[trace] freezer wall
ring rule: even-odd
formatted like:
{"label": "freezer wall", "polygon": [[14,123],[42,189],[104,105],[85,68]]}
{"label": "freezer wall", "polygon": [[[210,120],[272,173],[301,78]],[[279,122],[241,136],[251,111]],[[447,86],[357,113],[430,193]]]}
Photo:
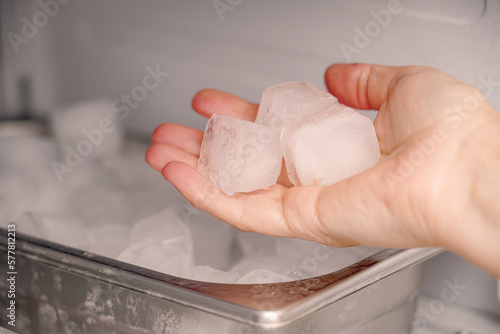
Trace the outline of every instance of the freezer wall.
{"label": "freezer wall", "polygon": [[[499,84],[500,74],[498,35],[500,31],[500,2],[481,0],[390,0],[325,1],[279,0],[225,0],[143,1],[53,0],[11,1],[1,0],[2,58],[3,96],[1,116],[13,116],[26,109],[41,113],[84,99],[106,96],[116,99],[120,107],[130,109],[124,121],[130,130],[148,135],[158,123],[168,120],[202,128],[205,122],[190,111],[190,99],[200,88],[211,87],[229,91],[258,102],[262,90],[275,83],[288,80],[305,80],[321,85],[325,68],[333,62],[370,62],[395,65],[416,64],[436,66],[480,88],[500,110]],[[149,90],[140,90],[151,71],[161,72],[159,80],[147,79]],[[134,92],[136,99],[126,102]]]}

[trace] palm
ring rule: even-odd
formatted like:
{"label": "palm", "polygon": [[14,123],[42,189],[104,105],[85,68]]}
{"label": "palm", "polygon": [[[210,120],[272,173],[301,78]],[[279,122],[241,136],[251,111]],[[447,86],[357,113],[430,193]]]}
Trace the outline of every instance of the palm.
{"label": "palm", "polygon": [[[371,169],[327,187],[310,186],[306,187],[292,187],[283,171],[278,183],[267,190],[260,190],[245,194],[241,193],[228,197],[197,172],[197,162],[203,135],[202,131],[174,124],[163,124],[153,133],[152,145],[147,154],[148,163],[163,174],[191,203],[239,229],[278,236],[295,237],[312,240],[335,246],[365,245],[388,247],[411,247],[429,245],[439,245],[434,232],[429,229],[429,224],[445,224],[450,218],[445,215],[425,214],[426,205],[436,205],[435,200],[449,190],[450,178],[443,177],[455,159],[449,152],[455,149],[463,132],[453,131],[443,120],[442,111],[451,106],[453,96],[439,94],[444,82],[455,84],[459,81],[437,71],[419,68],[391,68],[379,66],[355,65],[341,65],[330,68],[326,75],[326,82],[329,89],[342,102],[355,108],[380,110],[375,123],[383,156],[378,164]],[[193,108],[203,116],[210,117],[214,112],[252,121],[255,119],[258,106],[226,93],[205,89],[193,99]],[[425,156],[422,162],[414,163],[414,170],[406,175],[401,174],[401,163],[420,149],[419,142],[434,137],[435,130],[443,130],[451,139],[442,144],[436,146],[433,153]],[[471,86],[463,85],[457,91],[457,95],[463,94],[463,90]]]}
{"label": "palm", "polygon": [[[179,190],[183,195],[195,205],[205,210],[215,216],[245,231],[256,231],[273,235],[292,236],[294,232],[279,223],[284,218],[280,214],[283,210],[283,198],[285,194],[292,185],[288,179],[285,168],[283,168],[277,183],[268,189],[255,191],[247,194],[238,193],[230,197],[225,195],[197,172],[197,167],[203,133],[199,130],[172,123],[166,123],[159,126],[152,135],[152,145],[147,153],[147,161],[154,168],[162,172]],[[208,118],[214,113],[223,114],[250,121],[254,121],[259,105],[250,103],[230,94],[213,90],[204,90],[197,94],[193,101],[193,108],[202,115]],[[170,162],[182,162],[171,164],[167,167]],[[256,225],[255,221],[260,221]]]}

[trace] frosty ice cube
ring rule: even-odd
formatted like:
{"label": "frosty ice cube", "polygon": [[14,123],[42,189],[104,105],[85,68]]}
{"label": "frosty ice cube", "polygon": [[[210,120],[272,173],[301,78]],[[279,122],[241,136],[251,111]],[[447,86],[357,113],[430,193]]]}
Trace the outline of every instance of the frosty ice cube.
{"label": "frosty ice cube", "polygon": [[188,273],[192,265],[192,254],[173,246],[170,239],[163,240],[142,240],[133,244],[126,249],[118,256],[118,260],[161,272],[180,277],[182,277]]}
{"label": "frosty ice cube", "polygon": [[193,207],[189,204],[179,204],[179,210],[186,221],[189,227],[193,242],[195,265],[208,266],[215,268],[213,270],[224,270],[228,268],[234,260],[235,253],[233,249],[235,242],[234,238],[237,230],[231,226],[215,218],[207,213]]}
{"label": "frosty ice cube", "polygon": [[72,247],[87,250],[94,241],[94,237],[82,223],[73,217],[59,214],[50,214],[30,212],[27,212],[20,218],[19,222],[22,232],[41,237],[51,241]]}
{"label": "frosty ice cube", "polygon": [[89,232],[95,236],[95,242],[90,246],[89,251],[94,253],[112,258],[116,258],[123,250],[127,248],[130,242],[130,227],[127,225],[112,219],[103,218],[92,221],[92,226],[89,226]]}
{"label": "frosty ice cube", "polygon": [[203,265],[199,265],[191,268],[189,272],[185,277],[185,278],[202,281],[208,282],[225,283],[230,284],[234,283],[240,279],[240,275],[236,273],[228,272],[216,269],[212,267]]}
{"label": "frosty ice cube", "polygon": [[302,259],[308,256],[314,255],[315,251],[317,252],[322,245],[316,242],[306,240],[291,238],[277,237],[279,238],[274,238],[275,242],[276,252],[278,256],[282,257],[295,258]]}
{"label": "frosty ice cube", "polygon": [[238,231],[236,234],[236,238],[237,244],[240,248],[242,252],[244,257],[269,256],[273,256],[276,254],[275,237],[270,236],[257,233],[244,232]]}
{"label": "frosty ice cube", "polygon": [[266,269],[257,269],[250,272],[244,276],[235,283],[240,284],[264,284],[282,282],[290,280],[288,277],[282,275]]}
{"label": "frosty ice cube", "polygon": [[318,185],[324,186],[330,185],[361,172],[375,165],[380,156],[380,149],[372,121],[367,117],[348,107],[340,104],[336,104],[321,112],[303,118],[283,129],[281,135],[281,142],[287,170],[290,180],[295,186]]}
{"label": "frosty ice cube", "polygon": [[198,166],[200,173],[223,191],[230,196],[237,192],[248,192],[268,187],[276,183],[281,170],[282,158],[279,136],[263,125],[237,119],[227,116],[213,115],[208,122],[202,144]]}
{"label": "frosty ice cube", "polygon": [[264,269],[279,273],[284,276],[286,276],[290,270],[302,262],[304,258],[293,257],[287,256],[267,255],[265,256],[245,256],[240,259],[229,271],[235,273],[237,273],[243,277],[253,270]]}
{"label": "frosty ice cube", "polygon": [[172,205],[160,212],[147,217],[134,224],[131,230],[131,240],[133,243],[161,241],[165,244],[191,254],[193,253],[193,249],[192,240],[189,228],[180,215],[176,206]]}
{"label": "frosty ice cube", "polygon": [[267,89],[263,92],[256,120],[255,122],[266,126],[279,133],[283,127],[287,126],[300,118],[325,109],[339,102],[333,95],[311,83],[306,82],[292,81],[278,84]]}

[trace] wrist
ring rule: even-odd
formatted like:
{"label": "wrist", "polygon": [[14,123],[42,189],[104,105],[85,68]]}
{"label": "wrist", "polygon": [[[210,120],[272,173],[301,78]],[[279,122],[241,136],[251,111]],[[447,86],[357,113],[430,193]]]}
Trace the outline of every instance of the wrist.
{"label": "wrist", "polygon": [[460,151],[460,159],[456,160],[463,165],[460,167],[462,180],[455,179],[456,185],[468,185],[461,189],[454,190],[463,192],[461,197],[466,200],[462,207],[456,207],[454,221],[450,226],[449,237],[445,242],[445,246],[451,250],[475,263],[495,276],[500,277],[500,145],[500,114],[494,111],[481,122],[466,136]]}

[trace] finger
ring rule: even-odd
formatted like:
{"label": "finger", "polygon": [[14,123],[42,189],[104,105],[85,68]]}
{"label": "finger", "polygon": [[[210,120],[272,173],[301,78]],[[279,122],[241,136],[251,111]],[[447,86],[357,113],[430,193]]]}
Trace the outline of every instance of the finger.
{"label": "finger", "polygon": [[341,102],[355,108],[380,110],[374,123],[382,154],[390,154],[413,136],[434,125],[444,117],[441,111],[448,111],[456,97],[462,94],[462,89],[457,90],[457,80],[436,69],[420,66],[393,67],[365,64],[338,64],[330,67],[324,76],[329,90],[338,97]]}
{"label": "finger", "polygon": [[[166,165],[162,172],[163,176],[177,188],[181,194],[195,206],[243,231],[248,231],[283,237],[295,237],[311,240],[338,247],[358,245],[401,248],[424,246],[428,245],[421,236],[413,234],[407,224],[403,224],[394,208],[398,207],[383,199],[379,190],[373,188],[373,178],[380,178],[379,171],[369,172],[369,176],[361,174],[328,187],[315,186],[286,188],[279,185],[274,186],[274,196],[268,196],[263,190],[249,194],[237,194],[227,197],[223,192],[208,181],[193,168],[183,163],[173,161]],[[281,191],[280,197],[275,195]]]}
{"label": "finger", "polygon": [[164,123],[157,127],[153,133],[151,139],[153,144],[159,143],[171,145],[195,156],[198,156],[201,148],[201,142],[203,138],[203,131],[178,124],[172,123]]}
{"label": "finger", "polygon": [[192,105],[193,109],[203,116],[209,118],[214,114],[226,115],[245,120],[254,121],[258,110],[258,104],[251,103],[234,95],[224,92],[211,89],[206,89],[197,93],[192,100]]}
{"label": "finger", "polygon": [[334,64],[328,68],[325,74],[325,80],[327,88],[332,94],[338,98],[340,102],[354,108],[363,109],[372,109],[379,110],[381,106],[387,99],[391,93],[396,82],[404,75],[412,71],[421,70],[427,68],[414,66],[408,67],[393,67],[380,65],[362,64]]}
{"label": "finger", "polygon": [[[257,232],[277,236],[294,236],[286,224],[283,218],[282,196],[287,189],[279,185],[273,185],[269,191],[273,192],[273,196],[268,196],[264,190],[262,190],[249,194],[238,193],[232,196],[225,195],[222,191],[212,184],[193,168],[183,163],[174,161],[166,165],[161,174],[178,189],[180,193],[197,208],[201,209],[243,231]],[[277,192],[281,192],[278,197]]]}
{"label": "finger", "polygon": [[173,161],[181,161],[196,169],[198,160],[195,156],[188,153],[180,149],[170,145],[166,144],[161,144],[152,144],[148,149],[146,153],[146,160],[149,165],[156,170],[161,171],[165,165]]}

